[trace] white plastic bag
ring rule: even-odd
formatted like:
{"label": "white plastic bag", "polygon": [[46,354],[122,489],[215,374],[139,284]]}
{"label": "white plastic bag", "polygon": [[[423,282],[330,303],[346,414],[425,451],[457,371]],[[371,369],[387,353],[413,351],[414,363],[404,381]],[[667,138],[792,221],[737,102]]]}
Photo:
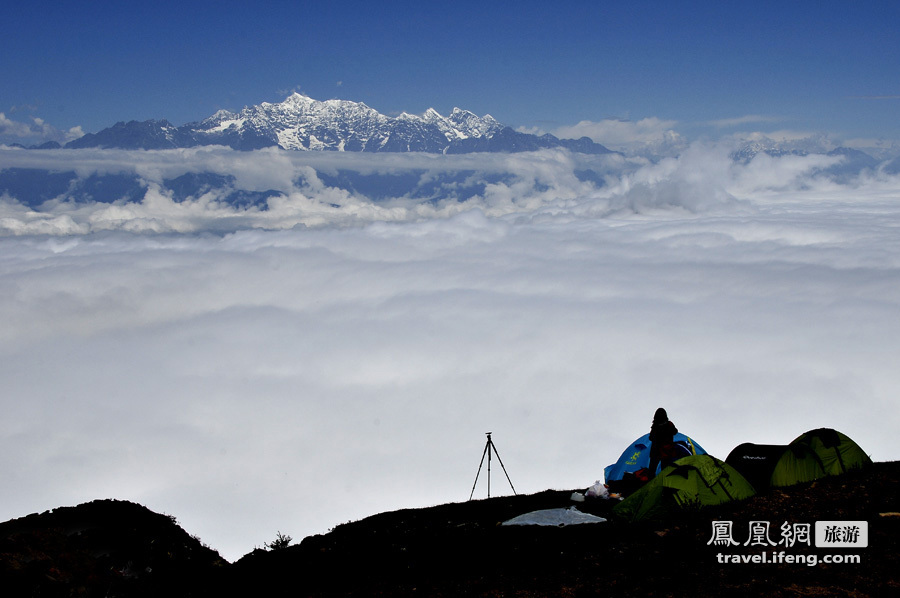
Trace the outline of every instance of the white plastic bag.
{"label": "white plastic bag", "polygon": [[609,495],[607,487],[600,481],[598,479],[585,493],[586,498],[599,498],[608,499]]}

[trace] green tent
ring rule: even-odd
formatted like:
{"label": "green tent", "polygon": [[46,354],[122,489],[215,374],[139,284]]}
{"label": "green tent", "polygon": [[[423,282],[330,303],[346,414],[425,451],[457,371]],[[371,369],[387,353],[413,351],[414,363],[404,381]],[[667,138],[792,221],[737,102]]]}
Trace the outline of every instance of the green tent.
{"label": "green tent", "polygon": [[856,443],[844,434],[829,428],[820,428],[803,434],[788,445],[762,445],[744,443],[736,447],[725,461],[738,470],[760,493],[771,487],[781,487],[810,482],[829,476],[843,474],[850,470],[868,466],[873,462]]}
{"label": "green tent", "polygon": [[773,468],[769,481],[769,485],[775,487],[784,487],[806,482],[810,482],[827,476],[820,460],[814,451],[804,444],[792,444],[785,447],[783,452]]}
{"label": "green tent", "polygon": [[790,446],[804,446],[817,456],[825,475],[839,475],[853,469],[863,468],[873,464],[871,459],[854,441],[842,433],[830,428],[820,428],[806,432],[793,441]]}
{"label": "green tent", "polygon": [[679,509],[697,508],[749,498],[756,494],[755,490],[738,471],[724,462],[709,455],[693,455],[677,460],[639,490],[614,507],[613,512],[616,516],[629,521],[638,521],[660,519],[672,510]]}

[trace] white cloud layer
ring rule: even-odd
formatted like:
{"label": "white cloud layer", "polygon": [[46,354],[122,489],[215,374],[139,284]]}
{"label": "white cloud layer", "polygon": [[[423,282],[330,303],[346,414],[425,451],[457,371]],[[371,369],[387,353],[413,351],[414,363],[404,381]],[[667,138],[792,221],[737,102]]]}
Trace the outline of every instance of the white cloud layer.
{"label": "white cloud layer", "polygon": [[55,141],[62,144],[85,135],[80,126],[73,127],[67,130],[59,130],[38,117],[33,117],[30,123],[14,120],[7,117],[5,113],[0,112],[0,142],[7,138],[16,142],[25,141],[38,144],[49,141]]}
{"label": "white cloud layer", "polygon": [[[900,179],[883,176],[840,185],[815,175],[827,157],[758,157],[745,166],[732,163],[719,148],[699,146],[653,165],[575,157],[563,152],[494,156],[382,156],[230,151],[212,148],[171,152],[2,152],[4,167],[137,173],[148,187],[141,203],[51,203],[36,211],[7,196],[0,221],[0,381],[4,416],[0,424],[0,520],[105,496],[133,500],[176,516],[184,527],[232,560],[274,538],[277,529],[297,539],[376,512],[468,499],[484,444],[484,432],[490,431],[518,492],[588,487],[633,439],[647,431],[654,409],[665,406],[676,425],[722,459],[740,442],[785,443],[812,427],[832,426],[854,437],[875,460],[897,460],[900,317]],[[377,202],[324,184],[316,175],[329,169],[437,175],[451,169],[485,179],[484,191],[462,202],[396,197]],[[239,210],[211,195],[174,203],[159,182],[189,171],[231,173],[242,188],[281,191],[266,211]],[[584,181],[574,174],[589,165],[604,173],[604,186]],[[494,493],[506,491],[504,478],[493,478]],[[484,496],[484,471],[475,496]]]}
{"label": "white cloud layer", "polygon": [[[548,151],[525,154],[466,155],[315,153],[293,152],[273,149],[242,153],[218,146],[178,150],[156,151],[86,150],[0,150],[0,164],[10,169],[44,169],[56,172],[75,172],[80,176],[122,174],[138,176],[146,189],[142,202],[71,202],[62,197],[35,210],[28,207],[24,198],[0,197],[0,234],[81,234],[110,230],[173,232],[250,228],[285,229],[300,226],[360,225],[375,221],[407,221],[448,216],[478,207],[491,217],[532,210],[549,203],[589,195],[596,187],[578,178],[579,169],[620,173],[623,163],[619,156],[581,156],[563,151]],[[323,182],[322,176],[346,171],[368,176],[414,174],[422,185],[435,180],[437,196],[422,199],[401,194],[378,201]],[[176,201],[162,183],[188,173],[211,173],[235,177],[233,186],[212,190],[184,201]],[[265,206],[240,210],[225,202],[228,191],[277,191]],[[461,202],[456,193],[460,187],[479,187],[479,193]],[[450,172],[458,177],[441,183],[441,177]]]}
{"label": "white cloud layer", "polygon": [[560,127],[552,132],[559,138],[580,138],[585,136],[613,150],[623,152],[630,155],[637,154],[676,155],[687,146],[687,142],[674,129],[678,122],[654,117],[649,117],[635,121],[620,119],[606,119],[599,121],[581,121],[575,125]]}

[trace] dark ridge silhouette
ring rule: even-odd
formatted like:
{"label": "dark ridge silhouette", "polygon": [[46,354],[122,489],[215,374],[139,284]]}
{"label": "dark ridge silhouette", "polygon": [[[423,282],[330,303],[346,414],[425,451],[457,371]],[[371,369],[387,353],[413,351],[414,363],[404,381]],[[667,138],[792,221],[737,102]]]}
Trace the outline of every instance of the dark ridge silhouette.
{"label": "dark ridge silhouette", "polygon": [[[182,530],[170,516],[156,514],[138,505],[117,501],[100,501],[0,523],[0,586],[3,596],[133,596],[254,597],[459,596],[582,597],[690,596],[695,598],[744,597],[896,597],[900,589],[900,462],[889,462],[808,483],[770,491],[746,500],[698,510],[679,511],[662,522],[630,524],[612,518],[613,500],[571,501],[572,490],[552,490],[530,495],[508,496],[377,514],[277,550],[255,549],[231,565]],[[868,547],[857,549],[740,546],[725,548],[711,544],[713,520],[732,522],[736,541],[746,542],[750,521],[771,521],[770,538],[778,542],[782,523],[811,523],[818,521],[868,521]],[[569,506],[611,519],[604,523],[561,527],[505,526],[501,523],[528,511]],[[719,562],[716,554],[749,555],[780,551],[793,556],[860,555],[860,563],[806,565],[797,563],[733,564]]]}
{"label": "dark ridge silhouette", "polygon": [[186,597],[203,595],[215,575],[229,564],[214,550],[206,546],[178,526],[174,517],[155,513],[140,505],[126,501],[98,500],[74,507],[62,507],[40,514],[34,514],[0,524],[0,594],[6,597],[109,596],[147,597],[154,596]]}

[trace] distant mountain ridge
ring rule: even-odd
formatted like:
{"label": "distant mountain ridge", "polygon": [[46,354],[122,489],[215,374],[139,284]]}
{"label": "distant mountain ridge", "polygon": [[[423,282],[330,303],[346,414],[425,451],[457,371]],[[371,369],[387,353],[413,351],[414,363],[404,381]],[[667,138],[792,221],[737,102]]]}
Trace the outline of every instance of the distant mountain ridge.
{"label": "distant mountain ridge", "polygon": [[803,157],[813,155],[820,155],[840,159],[837,163],[822,170],[837,181],[846,181],[865,171],[875,171],[880,170],[887,174],[895,174],[898,170],[898,157],[892,160],[882,161],[860,150],[833,144],[827,136],[813,136],[792,140],[775,140],[767,137],[745,140],[730,156],[736,163],[747,164],[761,154],[775,158],[787,156]]}
{"label": "distant mountain ridge", "polygon": [[223,145],[239,150],[251,150],[272,147],[300,151],[397,152],[456,153],[485,152],[517,152],[559,147],[582,153],[595,154],[613,153],[609,149],[587,137],[575,140],[558,138],[549,134],[539,136],[515,131],[488,115],[480,117],[469,111],[455,107],[447,118],[431,108],[421,116],[403,113],[395,117],[383,115],[363,103],[344,100],[319,101],[295,92],[281,103],[267,103],[246,107],[238,113],[222,110],[203,120],[177,127],[166,120],[120,122],[96,133],[90,133],[65,145],[69,148],[167,149],[214,145]]}

